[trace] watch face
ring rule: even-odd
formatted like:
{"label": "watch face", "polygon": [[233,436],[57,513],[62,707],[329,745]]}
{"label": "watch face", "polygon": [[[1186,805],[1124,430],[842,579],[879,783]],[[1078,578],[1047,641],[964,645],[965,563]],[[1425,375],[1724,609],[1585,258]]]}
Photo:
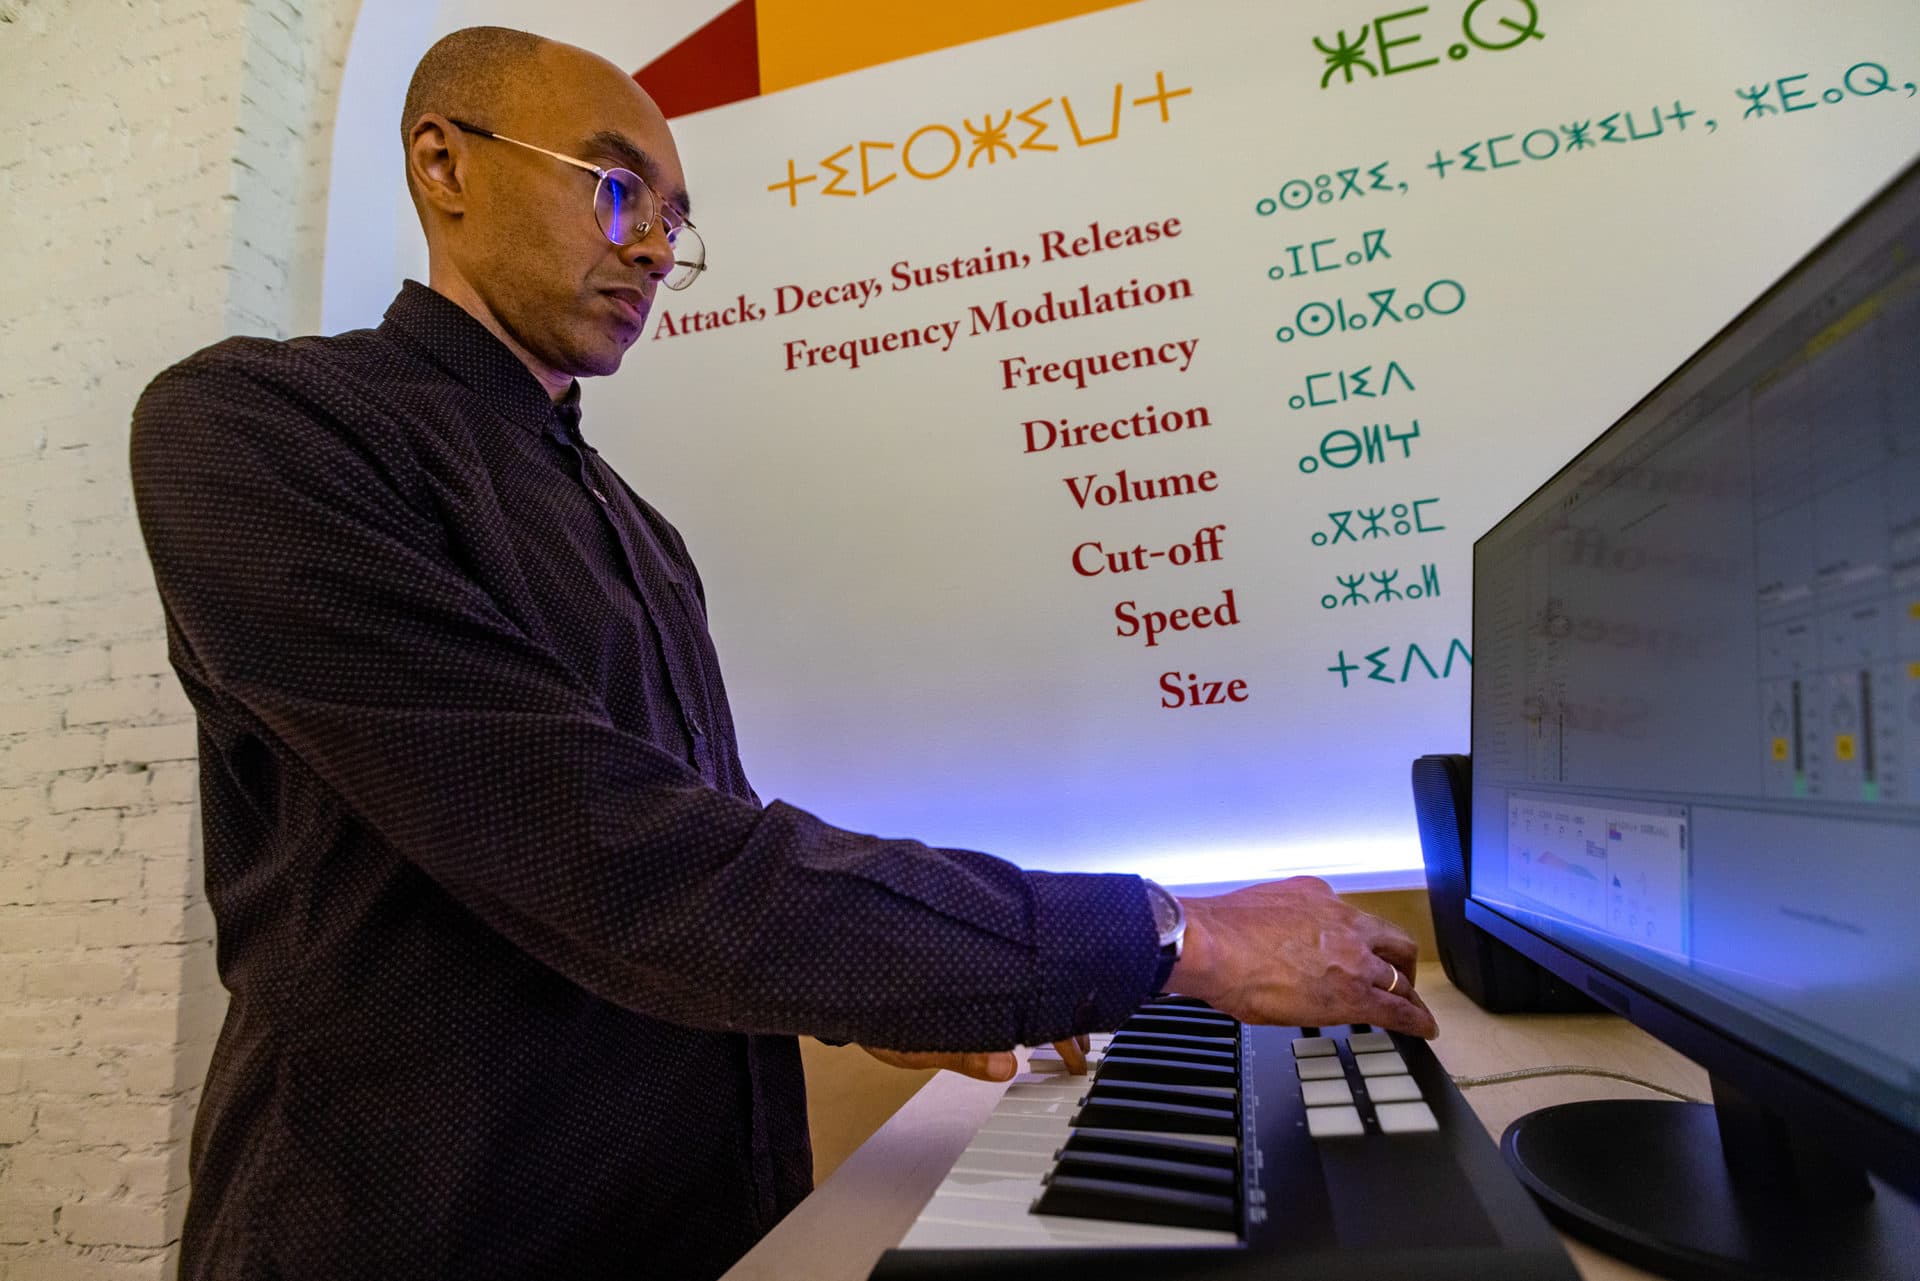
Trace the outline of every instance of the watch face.
{"label": "watch face", "polygon": [[1156,929],[1163,938],[1176,928],[1179,921],[1179,912],[1177,904],[1170,893],[1156,883],[1149,881],[1146,883]]}

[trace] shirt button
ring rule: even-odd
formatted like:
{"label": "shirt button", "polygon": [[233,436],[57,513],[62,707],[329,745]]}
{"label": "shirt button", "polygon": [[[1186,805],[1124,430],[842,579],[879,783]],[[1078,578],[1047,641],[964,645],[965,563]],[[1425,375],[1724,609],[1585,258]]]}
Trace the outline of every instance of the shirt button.
{"label": "shirt button", "polygon": [[608,501],[603,493],[596,488],[590,487],[590,491],[597,500],[605,505]]}

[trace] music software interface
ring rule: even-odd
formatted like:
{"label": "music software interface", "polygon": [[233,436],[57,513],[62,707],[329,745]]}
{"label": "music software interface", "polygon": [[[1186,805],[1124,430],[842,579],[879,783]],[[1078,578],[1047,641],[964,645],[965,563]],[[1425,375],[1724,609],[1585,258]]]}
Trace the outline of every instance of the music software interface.
{"label": "music software interface", "polygon": [[1659,810],[1615,804],[1597,805],[1570,798],[1512,792],[1508,797],[1507,880],[1514,893],[1640,946],[1686,956],[1686,809],[1677,805]]}
{"label": "music software interface", "polygon": [[1817,1070],[1857,1071],[1872,1079],[1861,1090],[1908,1124],[1920,1124],[1920,1020],[1912,1017],[1920,946],[1920,560],[1920,217],[1911,210],[1893,237],[1829,249],[1475,546],[1472,893],[1602,967],[1715,1017],[1762,1048]]}

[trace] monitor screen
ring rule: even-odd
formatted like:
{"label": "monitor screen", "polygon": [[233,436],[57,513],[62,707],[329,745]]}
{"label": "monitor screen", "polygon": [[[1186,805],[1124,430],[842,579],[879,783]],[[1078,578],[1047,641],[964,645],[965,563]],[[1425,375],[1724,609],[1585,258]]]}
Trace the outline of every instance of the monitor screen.
{"label": "monitor screen", "polygon": [[1483,906],[1771,1060],[1833,1088],[1900,1127],[1920,1132],[1920,169],[1908,172],[1474,547],[1471,894]]}

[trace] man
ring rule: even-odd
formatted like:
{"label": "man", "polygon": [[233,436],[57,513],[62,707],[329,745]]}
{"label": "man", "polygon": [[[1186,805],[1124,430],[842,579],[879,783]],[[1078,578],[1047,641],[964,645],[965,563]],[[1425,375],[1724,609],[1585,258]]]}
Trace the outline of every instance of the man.
{"label": "man", "polygon": [[779,802],[763,808],[743,775],[698,576],[677,533],[600,459],[581,432],[577,378],[616,370],[670,272],[691,273],[687,186],[665,119],[625,73],[584,51],[486,27],[449,35],[420,62],[405,107],[406,176],[430,246],[430,286],[406,285],[377,330],[283,343],[234,338],[157,378],[136,409],[131,457],[138,509],[166,611],[172,660],[199,717],[207,880],[230,1005],[196,1125],[183,1277],[710,1278],[720,1273],[811,1189],[798,1034],[859,1041],[895,1062],[939,1063],[999,1079],[1011,1073],[1010,1049],[1113,1026],[1162,983],[1248,1019],[1312,1023],[1360,1020],[1431,1036],[1407,936],[1300,880],[1190,902],[1178,967],[1138,877],[1031,874],[985,855],[852,834]]}

